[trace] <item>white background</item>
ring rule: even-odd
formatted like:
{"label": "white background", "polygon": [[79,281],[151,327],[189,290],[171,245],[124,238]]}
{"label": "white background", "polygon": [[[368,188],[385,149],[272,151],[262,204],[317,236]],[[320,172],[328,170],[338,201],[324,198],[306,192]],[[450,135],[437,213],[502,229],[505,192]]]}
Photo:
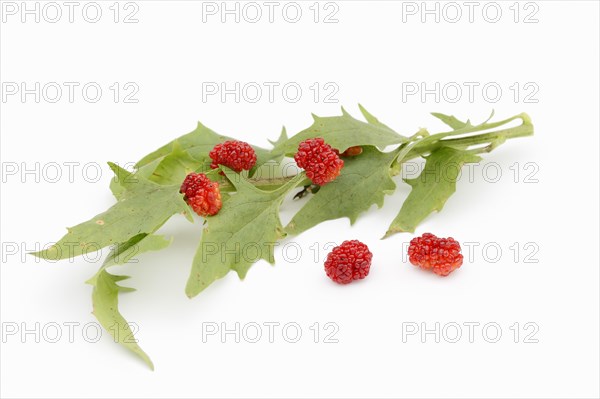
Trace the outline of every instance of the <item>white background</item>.
{"label": "white background", "polygon": [[[1,397],[229,397],[233,396],[530,397],[599,397],[598,123],[599,3],[542,1],[516,5],[521,11],[516,24],[513,2],[497,2],[503,14],[496,24],[485,20],[480,2],[471,22],[461,1],[462,20],[451,24],[454,14],[425,16],[403,14],[403,2],[338,1],[337,23],[313,22],[312,2],[300,3],[304,14],[298,23],[286,22],[279,7],[271,24],[265,15],[257,24],[211,16],[203,23],[202,2],[136,1],[138,23],[113,23],[112,2],[100,2],[103,14],[99,23],[85,22],[78,7],[70,24],[66,13],[58,23],[4,14],[1,29],[1,79],[3,83],[96,82],[104,89],[101,100],[89,104],[76,88],[73,104],[65,97],[56,103],[17,95],[3,98],[1,106],[2,209],[1,326]],[[60,238],[66,229],[99,213],[114,203],[107,187],[111,176],[105,161],[132,162],[177,136],[193,130],[198,119],[216,131],[266,147],[284,125],[292,135],[311,124],[310,112],[335,116],[342,104],[356,116],[358,102],[400,133],[412,134],[421,126],[436,132],[445,128],[428,113],[435,110],[480,123],[494,108],[498,119],[527,111],[535,124],[535,137],[509,141],[473,170],[473,179],[463,178],[442,213],[430,216],[416,231],[448,236],[479,245],[461,268],[445,279],[412,267],[403,256],[403,247],[414,235],[402,234],[379,241],[409,191],[402,182],[380,211],[374,207],[351,228],[347,219],[324,223],[281,244],[298,245],[303,252],[297,262],[286,261],[278,248],[275,268],[259,261],[242,282],[232,273],[190,301],[183,291],[202,225],[175,217],[159,231],[175,240],[169,249],[139,257],[139,263],[112,269],[133,278],[126,282],[139,290],[120,297],[121,313],[140,327],[136,338],[157,365],[154,372],[104,334],[98,343],[88,343],[81,328],[91,321],[91,287],[82,283],[96,272],[101,260],[79,258],[58,263],[41,262],[23,253]],[[375,253],[371,273],[365,280],[344,287],[333,284],[323,272],[324,244],[359,238]],[[232,96],[202,98],[203,82],[296,82],[304,89],[301,99],[293,104],[276,91],[275,101],[235,102]],[[216,335],[202,341],[203,322],[232,327],[236,324],[278,322],[273,344],[265,336],[255,344]],[[472,102],[466,89],[456,103],[453,95],[403,98],[403,82],[435,84],[478,82]],[[57,344],[35,335],[5,334],[7,327],[35,328],[35,322],[61,324],[62,337]],[[462,336],[458,343],[448,343],[457,331],[447,328],[437,344],[434,334],[401,337],[411,323],[428,328],[462,325]],[[137,83],[139,103],[113,102],[112,83]],[[337,84],[336,103],[326,103],[308,88],[315,82]],[[303,335],[298,343],[287,343],[280,329],[285,323],[299,323]],[[480,88],[490,81],[504,90],[496,103],[484,97]],[[515,83],[540,89],[529,101],[509,88]],[[324,323],[336,323],[338,343],[324,343]],[[282,208],[284,225],[301,204],[287,201]],[[62,165],[62,177],[53,183],[55,172],[43,167],[52,161]],[[89,163],[102,165],[101,179],[92,184],[95,169],[81,170]],[[481,333],[486,322],[501,328],[502,336],[493,344],[494,329]],[[503,173],[496,183],[494,173],[482,174],[488,162]],[[64,162],[79,162],[71,183]],[[465,322],[480,323],[470,343]],[[321,333],[316,344],[310,326],[320,322]],[[532,183],[526,179],[528,162],[536,165]],[[69,322],[77,323],[72,344],[67,338]],[[523,18],[535,9],[536,23],[524,23]],[[535,326],[534,343],[525,339]],[[509,248],[518,241],[519,255]],[[515,182],[514,163],[521,172]],[[520,331],[515,343],[514,322]],[[503,249],[497,260],[494,247]],[[17,164],[17,174],[6,173]]]}

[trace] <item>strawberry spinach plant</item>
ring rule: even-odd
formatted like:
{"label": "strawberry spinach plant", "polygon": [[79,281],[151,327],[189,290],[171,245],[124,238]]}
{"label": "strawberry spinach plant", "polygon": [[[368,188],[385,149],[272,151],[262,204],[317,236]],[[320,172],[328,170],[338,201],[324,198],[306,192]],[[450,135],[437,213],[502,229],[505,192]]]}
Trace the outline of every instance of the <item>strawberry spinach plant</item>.
{"label": "strawberry spinach plant", "polygon": [[[33,255],[50,260],[66,259],[110,246],[110,251],[96,274],[86,282],[92,286],[93,314],[118,342],[138,355],[153,369],[151,360],[135,341],[130,327],[118,309],[118,294],[134,290],[120,284],[128,276],[109,274],[108,267],[126,263],[136,254],[163,249],[170,244],[170,239],[156,233],[173,215],[182,215],[193,223],[193,210],[205,216],[202,235],[185,290],[189,297],[196,296],[216,280],[233,270],[243,279],[252,265],[261,259],[274,264],[274,244],[289,235],[297,235],[324,221],[346,217],[353,223],[374,204],[381,208],[385,197],[395,191],[403,163],[420,157],[425,159],[424,169],[418,178],[404,180],[412,189],[386,231],[382,233],[384,238],[400,232],[412,232],[430,213],[440,210],[455,190],[460,168],[465,163],[479,162],[481,153],[490,152],[508,139],[533,135],[533,126],[528,115],[523,113],[497,122],[486,121],[478,125],[439,113],[431,114],[449,126],[446,131],[434,134],[423,128],[408,136],[399,134],[359,106],[365,121],[357,120],[343,109],[341,116],[314,117],[313,125],[288,138],[285,128],[268,149],[248,145],[219,134],[199,123],[195,130],[174,140],[142,158],[131,172],[109,163],[115,175],[110,187],[116,199],[114,206],[85,222],[67,229],[66,235],[53,245]],[[280,220],[279,209],[284,199],[295,192],[305,203],[285,227]],[[240,253],[247,245],[260,246],[260,259],[249,259]],[[274,166],[296,161],[295,173],[282,173],[282,166],[273,174]],[[204,194],[194,196],[197,189]]]}

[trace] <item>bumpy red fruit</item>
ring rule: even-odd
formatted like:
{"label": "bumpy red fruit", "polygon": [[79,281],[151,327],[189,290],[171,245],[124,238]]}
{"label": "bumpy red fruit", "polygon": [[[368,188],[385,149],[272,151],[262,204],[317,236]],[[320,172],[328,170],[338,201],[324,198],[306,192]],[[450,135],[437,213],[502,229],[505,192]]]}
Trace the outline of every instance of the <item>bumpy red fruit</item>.
{"label": "bumpy red fruit", "polygon": [[460,252],[461,248],[459,243],[451,237],[447,238],[439,238],[431,233],[426,233],[419,237],[413,238],[410,243],[408,250],[409,259],[412,264],[426,270],[431,270],[435,273],[441,276],[446,276],[461,266],[463,262],[463,256]]}
{"label": "bumpy red fruit", "polygon": [[198,215],[205,217],[214,215],[218,213],[222,206],[221,196],[218,183],[212,181],[203,173],[191,173],[186,176],[179,191],[184,194],[184,199]]}
{"label": "bumpy red fruit", "polygon": [[342,157],[352,157],[360,155],[363,151],[362,147],[360,146],[354,146],[347,148],[345,151],[340,154],[338,150],[334,149],[335,152]]}
{"label": "bumpy red fruit", "polygon": [[209,155],[212,160],[210,167],[215,170],[220,165],[226,166],[238,173],[244,170],[250,170],[256,163],[257,158],[254,150],[248,143],[240,141],[226,141],[226,142],[218,144],[210,151]]}
{"label": "bumpy red fruit", "polygon": [[364,279],[369,273],[372,258],[372,254],[366,245],[357,240],[344,241],[340,246],[334,248],[328,255],[325,262],[325,269],[327,276],[331,278],[334,282],[341,284],[348,284],[355,280]]}
{"label": "bumpy red fruit", "polygon": [[344,163],[340,158],[337,152],[330,145],[326,144],[322,138],[308,139],[300,143],[294,158],[298,166],[306,171],[308,178],[315,184],[322,186],[334,180],[339,175]]}

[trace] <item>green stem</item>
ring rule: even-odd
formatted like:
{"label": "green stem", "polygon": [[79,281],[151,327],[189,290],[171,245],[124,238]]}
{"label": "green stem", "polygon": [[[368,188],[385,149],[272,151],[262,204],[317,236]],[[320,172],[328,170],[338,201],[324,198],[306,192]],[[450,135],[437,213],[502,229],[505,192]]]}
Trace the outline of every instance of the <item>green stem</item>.
{"label": "green stem", "polygon": [[[472,150],[474,153],[489,152],[508,139],[533,135],[533,126],[528,115],[523,113],[507,120],[492,124],[484,124],[465,129],[459,129],[452,132],[448,132],[432,135],[421,140],[408,152],[402,160],[402,162],[428,154],[435,150],[444,146],[466,149],[474,145],[489,144],[489,146]],[[500,126],[515,119],[522,119],[522,124],[515,127],[503,129],[486,133],[466,136],[457,138],[447,138],[445,137],[468,133],[472,133]]]}

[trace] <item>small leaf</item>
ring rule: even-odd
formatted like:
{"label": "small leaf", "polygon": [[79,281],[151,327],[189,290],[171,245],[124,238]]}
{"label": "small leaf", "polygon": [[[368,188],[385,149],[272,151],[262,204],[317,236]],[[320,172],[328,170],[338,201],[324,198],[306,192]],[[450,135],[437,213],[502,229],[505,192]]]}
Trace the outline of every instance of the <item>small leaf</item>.
{"label": "small leaf", "polygon": [[344,158],[344,165],[339,176],[334,181],[323,186],[309,200],[292,219],[285,229],[288,233],[296,235],[324,221],[346,217],[350,219],[351,224],[355,222],[359,214],[366,211],[375,203],[380,208],[383,204],[385,194],[391,194],[397,186],[390,177],[390,166],[398,154],[398,150],[387,153],[383,153],[373,147],[365,146],[360,156]]}
{"label": "small leaf", "polygon": [[[318,137],[322,138],[330,145],[341,152],[352,146],[373,146],[383,149],[388,146],[405,142],[406,138],[400,135],[381,123],[366,123],[354,118],[343,109],[342,116],[326,117],[320,117],[313,114],[314,122],[310,127],[291,137],[290,139],[276,147],[273,152],[283,154],[290,155],[294,154],[297,150],[299,143],[307,139]],[[371,121],[376,120],[374,117],[370,116]]]}
{"label": "small leaf", "polygon": [[464,163],[477,162],[482,158],[469,152],[446,147],[442,147],[429,155],[426,159],[425,167],[418,178],[404,180],[413,188],[404,202],[399,213],[390,226],[384,238],[398,232],[414,232],[419,223],[434,211],[441,211],[446,201],[455,191],[457,178]]}
{"label": "small leaf", "polygon": [[118,285],[117,282],[128,279],[128,276],[119,276],[110,274],[105,270],[110,266],[129,262],[133,256],[149,251],[153,251],[162,249],[169,245],[171,241],[162,236],[150,235],[144,233],[135,236],[126,242],[115,245],[96,274],[85,283],[93,285],[92,297],[93,313],[101,325],[113,336],[114,340],[133,352],[146,362],[150,368],[154,370],[153,364],[149,357],[137,343],[129,324],[120,313],[118,309],[118,293],[123,292],[131,292],[135,289]]}
{"label": "small leaf", "polygon": [[[141,159],[136,165],[138,169],[150,163],[167,156],[178,148],[186,152],[193,158],[201,163],[210,162],[209,153],[215,145],[230,140],[236,140],[230,137],[218,134],[202,124],[198,122],[197,128],[193,131],[178,138],[163,146]],[[266,162],[272,159],[271,151],[252,145],[257,155],[257,165],[261,165]]]}
{"label": "small leaf", "polygon": [[[150,180],[159,184],[170,185],[181,185],[187,174],[195,171],[200,168],[201,163],[191,156],[188,152],[181,149],[176,142],[173,147],[173,151],[160,160],[149,177]],[[206,164],[206,169],[208,169],[208,164]]]}
{"label": "small leaf", "polygon": [[68,233],[55,244],[47,249],[32,254],[45,259],[57,260],[69,258],[95,251],[110,245],[127,241],[138,234],[154,232],[176,213],[183,213],[190,219],[190,210],[179,191],[180,185],[160,185],[139,177],[135,177],[129,172],[113,164],[110,164],[124,190],[121,194],[118,202],[106,211],[83,223],[68,229]]}
{"label": "small leaf", "polygon": [[154,251],[166,248],[171,244],[172,240],[167,239],[163,236],[151,234],[143,233],[133,237],[125,243],[115,244],[107,256],[103,264],[104,267],[124,264],[130,262],[135,256],[148,251]]}
{"label": "small leaf", "polygon": [[430,114],[439,119],[443,122],[450,127],[455,130],[461,129],[466,127],[470,127],[472,126],[469,120],[466,121],[468,122],[463,122],[457,119],[456,117],[447,115],[440,113],[432,113]]}
{"label": "small leaf", "polygon": [[304,177],[301,173],[277,190],[267,192],[258,189],[248,182],[246,178],[231,171],[227,168],[223,168],[228,178],[236,188],[237,192],[231,196],[216,215],[208,218],[206,226],[203,231],[201,242],[194,258],[190,275],[186,288],[186,293],[190,298],[196,296],[213,282],[225,276],[230,270],[234,270],[238,273],[239,277],[243,279],[251,265],[262,259],[274,264],[274,246],[276,241],[285,236],[279,217],[279,207],[286,194],[300,183]]}
{"label": "small leaf", "polygon": [[276,141],[268,140],[274,147],[276,147],[281,144],[288,140],[287,132],[285,127],[282,127],[282,130],[279,137]]}
{"label": "small leaf", "polygon": [[125,276],[118,276],[110,274],[106,270],[101,269],[94,279],[93,285],[92,300],[94,309],[93,313],[100,323],[113,337],[117,342],[133,352],[145,361],[152,370],[154,370],[154,366],[150,358],[141,348],[137,343],[129,324],[118,311],[118,296],[119,292],[126,292],[132,290],[125,287],[120,286],[116,283],[129,277]]}
{"label": "small leaf", "polygon": [[367,121],[368,123],[387,129],[393,133],[393,129],[390,128],[386,125],[381,122],[374,116],[370,113],[360,104],[359,103],[359,108],[362,114]]}

